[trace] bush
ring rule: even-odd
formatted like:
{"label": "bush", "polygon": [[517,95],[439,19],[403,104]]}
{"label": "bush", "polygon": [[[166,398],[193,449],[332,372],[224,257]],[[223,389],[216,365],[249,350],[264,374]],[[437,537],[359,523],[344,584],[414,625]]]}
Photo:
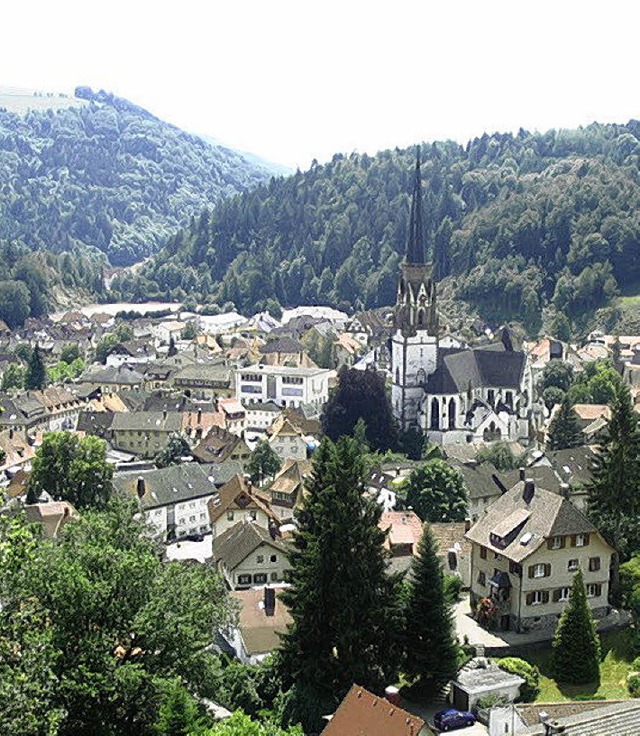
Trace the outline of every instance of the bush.
{"label": "bush", "polygon": [[460,594],[463,584],[462,578],[456,575],[452,575],[444,574],[444,592],[447,602],[453,605],[460,600]]}
{"label": "bush", "polygon": [[640,673],[636,672],[631,672],[627,677],[627,685],[629,693],[634,699],[640,697]]}
{"label": "bush", "polygon": [[499,705],[504,705],[508,704],[507,699],[503,696],[495,694],[489,694],[478,699],[475,706],[475,710],[489,710],[493,707]]}
{"label": "bush", "polygon": [[523,702],[531,702],[535,700],[540,690],[539,684],[540,674],[538,667],[520,658],[512,657],[506,657],[497,661],[498,666],[505,671],[520,676],[526,681],[520,688],[520,696],[519,700]]}

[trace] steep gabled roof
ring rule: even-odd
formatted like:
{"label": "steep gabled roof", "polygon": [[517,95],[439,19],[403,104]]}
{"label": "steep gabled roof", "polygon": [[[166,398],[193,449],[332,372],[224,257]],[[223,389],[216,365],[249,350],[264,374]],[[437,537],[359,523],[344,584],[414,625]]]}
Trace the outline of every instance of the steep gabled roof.
{"label": "steep gabled roof", "polygon": [[272,535],[269,530],[254,522],[240,521],[214,539],[214,555],[216,562],[221,561],[229,571],[234,569],[259,547],[264,544],[286,554],[287,547],[277,535]]}
{"label": "steep gabled roof", "polygon": [[276,517],[269,507],[266,501],[257,495],[252,488],[240,474],[236,474],[226,483],[219,489],[219,496],[215,504],[209,504],[209,512],[211,523],[215,523],[225,512],[232,510],[261,510],[270,518],[277,522]]}
{"label": "steep gabled roof", "polygon": [[374,695],[362,687],[354,684],[323,731],[321,736],[417,736],[426,723],[420,718],[413,715],[399,707],[393,705],[385,698]]}

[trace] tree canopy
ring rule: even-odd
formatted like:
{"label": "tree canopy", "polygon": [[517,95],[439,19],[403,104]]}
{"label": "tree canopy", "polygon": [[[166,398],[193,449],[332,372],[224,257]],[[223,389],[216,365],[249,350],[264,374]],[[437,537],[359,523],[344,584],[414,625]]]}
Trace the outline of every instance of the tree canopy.
{"label": "tree canopy", "polygon": [[252,483],[261,485],[267,478],[275,476],[282,466],[281,459],[266,440],[261,440],[256,446],[246,466],[246,470]]}
{"label": "tree canopy", "polygon": [[402,490],[406,499],[406,504],[414,509],[417,514],[423,521],[436,522],[463,521],[467,513],[467,495],[462,475],[444,460],[436,458],[419,466],[413,470],[405,482]]}

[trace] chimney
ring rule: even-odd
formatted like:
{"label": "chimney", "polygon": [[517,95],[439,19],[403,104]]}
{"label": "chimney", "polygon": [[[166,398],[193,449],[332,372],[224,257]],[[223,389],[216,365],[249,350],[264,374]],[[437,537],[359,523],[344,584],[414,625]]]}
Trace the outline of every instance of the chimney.
{"label": "chimney", "polygon": [[397,707],[401,706],[399,689],[394,686],[387,686],[385,689],[385,697],[388,702]]}
{"label": "chimney", "polygon": [[264,609],[266,616],[274,616],[275,611],[276,601],[275,589],[268,586],[264,588]]}
{"label": "chimney", "polygon": [[529,478],[524,481],[523,499],[527,504],[531,503],[535,493],[535,484],[533,479]]}
{"label": "chimney", "polygon": [[525,481],[525,469],[524,467],[520,467],[519,470],[519,480],[521,481]]}
{"label": "chimney", "polygon": [[567,500],[569,500],[570,492],[570,485],[564,482],[560,484],[560,493],[563,498]]}
{"label": "chimney", "polygon": [[200,424],[202,420],[202,410],[200,407],[197,412],[197,423]]}
{"label": "chimney", "polygon": [[558,723],[558,721],[546,721],[544,724],[544,730],[545,736],[557,736],[565,732],[565,726]]}
{"label": "chimney", "polygon": [[142,476],[138,476],[137,481],[136,490],[138,498],[141,499],[143,498],[146,492],[146,487],[144,479]]}
{"label": "chimney", "polygon": [[465,533],[467,532],[471,529],[472,523],[472,522],[470,518],[466,518],[464,524],[464,529]]}
{"label": "chimney", "polygon": [[9,430],[9,438],[11,441],[14,437],[14,430],[12,426]]}

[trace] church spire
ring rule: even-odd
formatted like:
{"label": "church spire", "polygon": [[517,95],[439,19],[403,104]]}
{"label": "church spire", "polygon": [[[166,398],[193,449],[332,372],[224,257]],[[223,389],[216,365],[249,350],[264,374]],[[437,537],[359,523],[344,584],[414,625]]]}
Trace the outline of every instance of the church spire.
{"label": "church spire", "polygon": [[412,199],[406,259],[407,263],[415,265],[421,265],[425,264],[425,250],[423,234],[422,195],[420,161],[420,147],[418,144],[417,151],[414,185]]}

